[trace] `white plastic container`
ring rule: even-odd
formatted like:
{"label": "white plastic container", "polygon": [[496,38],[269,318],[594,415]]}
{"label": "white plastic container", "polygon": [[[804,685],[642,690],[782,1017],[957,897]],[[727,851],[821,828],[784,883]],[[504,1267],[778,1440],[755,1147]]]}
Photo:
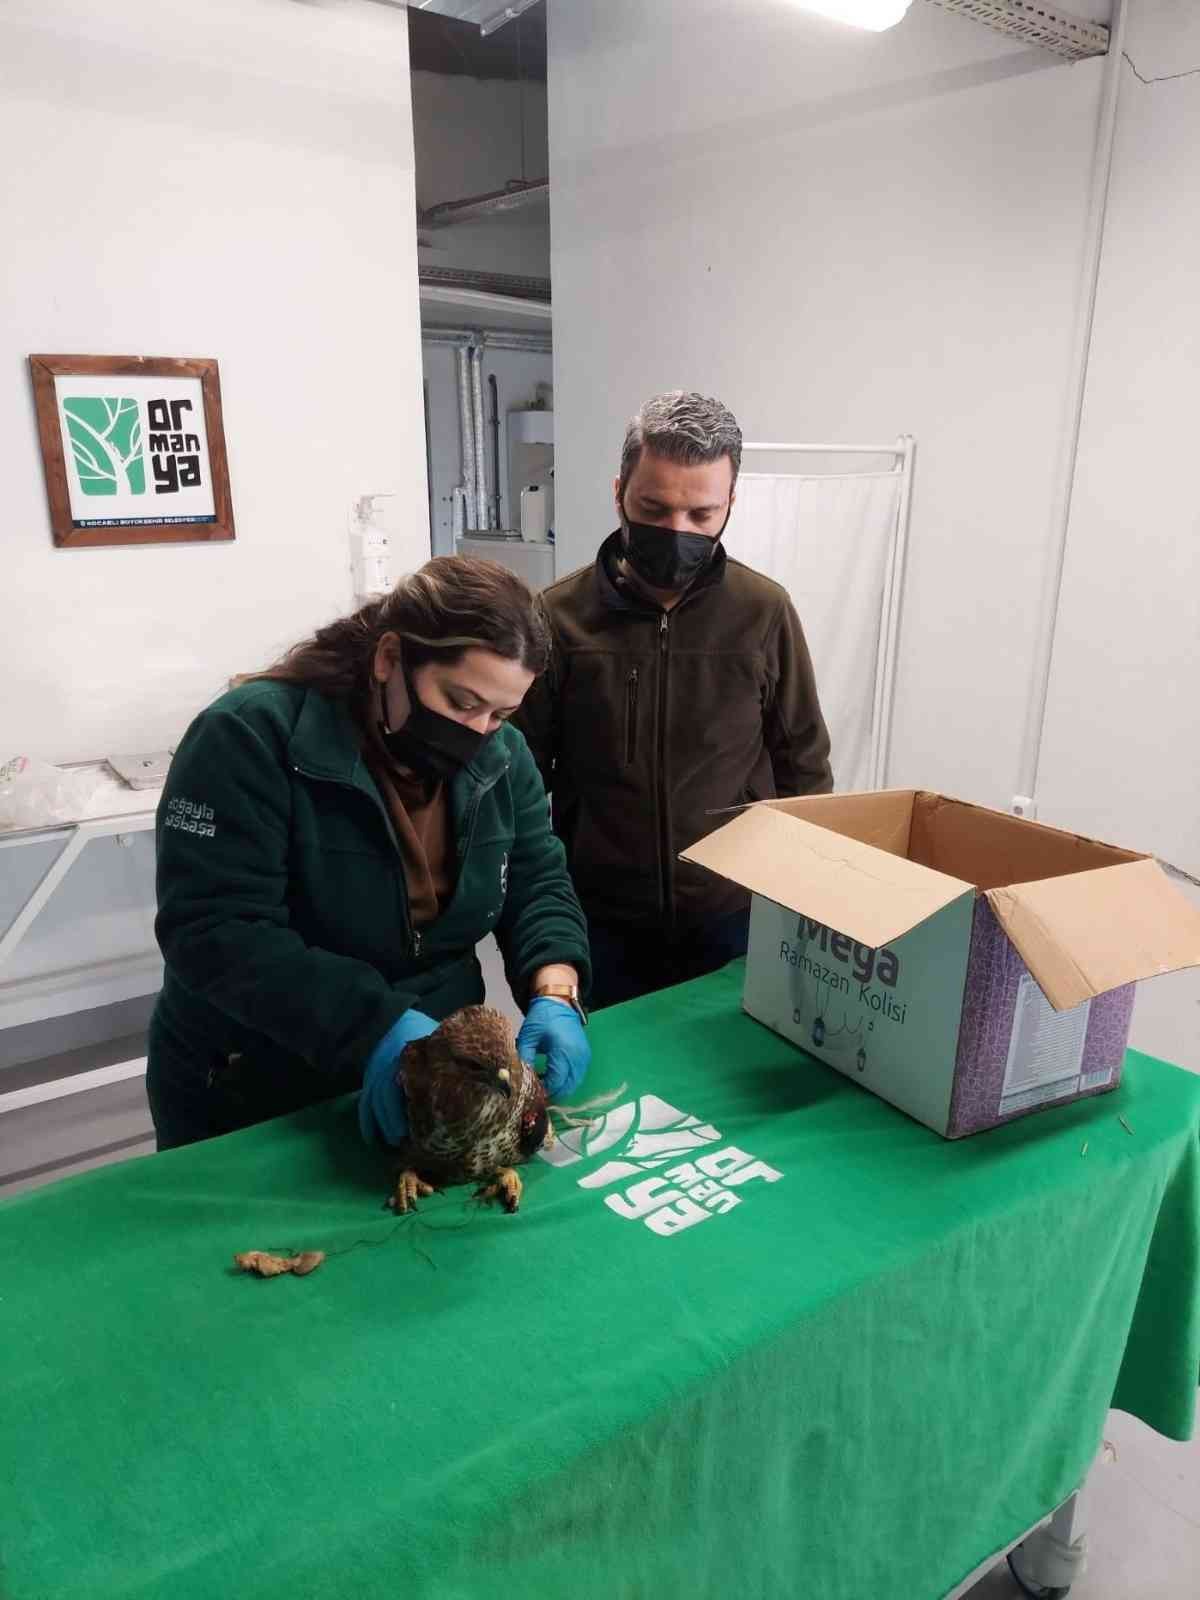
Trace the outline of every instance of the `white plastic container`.
{"label": "white plastic container", "polygon": [[523,541],[530,543],[545,543],[549,524],[548,507],[548,494],[541,484],[532,484],[522,488],[520,498],[520,528]]}

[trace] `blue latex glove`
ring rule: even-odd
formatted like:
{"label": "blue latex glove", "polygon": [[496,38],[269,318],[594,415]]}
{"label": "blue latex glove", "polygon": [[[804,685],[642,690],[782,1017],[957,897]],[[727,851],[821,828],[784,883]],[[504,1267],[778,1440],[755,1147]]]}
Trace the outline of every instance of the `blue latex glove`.
{"label": "blue latex glove", "polygon": [[409,1127],[405,1094],[397,1079],[400,1055],[409,1042],[431,1035],[440,1025],[421,1011],[409,1008],[393,1025],[377,1044],[367,1062],[358,1105],[360,1129],[365,1142],[398,1145],[406,1137]]}
{"label": "blue latex glove", "polygon": [[531,1063],[539,1053],[546,1057],[544,1080],[547,1093],[552,1099],[572,1094],[582,1082],[591,1059],[591,1051],[579,1016],[569,1005],[550,997],[542,996],[532,1000],[516,1042],[518,1054],[522,1060]]}

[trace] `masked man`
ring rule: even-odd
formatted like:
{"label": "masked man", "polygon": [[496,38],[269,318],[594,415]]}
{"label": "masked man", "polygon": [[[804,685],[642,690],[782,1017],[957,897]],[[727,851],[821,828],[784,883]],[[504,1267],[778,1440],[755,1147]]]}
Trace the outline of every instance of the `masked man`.
{"label": "masked man", "polygon": [[778,584],[728,556],[721,542],[734,497],[743,440],[736,419],[719,401],[677,390],[645,403],[627,428],[615,490],[619,527],[602,543],[595,562],[552,585],[542,596],[552,631],[552,666],[532,688],[517,717],[551,794],[554,829],[566,847],[568,865],[589,923],[593,968],[592,1007],[616,1003],[714,970],[746,950],[749,896],[738,887],[678,860],[679,852],[728,819],[727,810],[754,800],[830,791],[829,741],[800,620],[787,594]]}

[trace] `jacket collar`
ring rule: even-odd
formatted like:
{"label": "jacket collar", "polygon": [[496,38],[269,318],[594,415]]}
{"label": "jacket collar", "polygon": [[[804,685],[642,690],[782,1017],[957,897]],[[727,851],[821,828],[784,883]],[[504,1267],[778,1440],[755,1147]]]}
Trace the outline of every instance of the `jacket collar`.
{"label": "jacket collar", "polygon": [[310,687],[306,689],[288,747],[289,761],[311,775],[345,783],[353,783],[367,778],[365,764],[362,759],[357,730],[348,707],[341,701],[333,699]]}
{"label": "jacket collar", "polygon": [[[617,563],[622,551],[622,530],[619,526],[603,542],[596,558],[595,577],[597,591],[603,604],[610,609],[641,615],[660,615],[663,609],[618,576]],[[728,557],[722,540],[708,565],[683,594],[677,606],[689,601],[699,593],[720,584],[724,579]]]}
{"label": "jacket collar", "polygon": [[[311,776],[352,785],[374,795],[375,787],[362,753],[359,734],[349,707],[309,687],[304,693],[304,698],[288,747],[288,757],[291,764]],[[454,788],[464,779],[485,788],[491,787],[508,767],[509,755],[501,737],[496,734],[485,742],[471,762],[454,781]]]}

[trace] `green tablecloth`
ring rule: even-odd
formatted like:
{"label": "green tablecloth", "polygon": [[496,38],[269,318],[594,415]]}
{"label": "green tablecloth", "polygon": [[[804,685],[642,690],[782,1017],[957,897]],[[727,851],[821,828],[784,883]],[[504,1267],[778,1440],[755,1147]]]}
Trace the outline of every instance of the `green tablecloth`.
{"label": "green tablecloth", "polygon": [[[83,1175],[0,1206],[0,1594],[7,1600],[168,1597],[172,1600],[479,1600],[484,1594],[614,1600],[658,1594],[856,1600],[879,1594],[933,1600],[1068,1494],[1089,1468],[1110,1403],[1177,1439],[1190,1435],[1200,1354],[1200,1079],[1134,1053],[1119,1092],[948,1144],[742,1016],[738,964],[724,973],[595,1017],[590,1093],[629,1084],[578,1162],[529,1168],[525,1204],[516,1218],[477,1209],[455,1190],[399,1224],[379,1210],[385,1166],[360,1148],[352,1099],[197,1147]],[[338,1250],[363,1237],[386,1241],[335,1255],[313,1276],[260,1281],[230,1271],[234,1250],[294,1246]]]}

